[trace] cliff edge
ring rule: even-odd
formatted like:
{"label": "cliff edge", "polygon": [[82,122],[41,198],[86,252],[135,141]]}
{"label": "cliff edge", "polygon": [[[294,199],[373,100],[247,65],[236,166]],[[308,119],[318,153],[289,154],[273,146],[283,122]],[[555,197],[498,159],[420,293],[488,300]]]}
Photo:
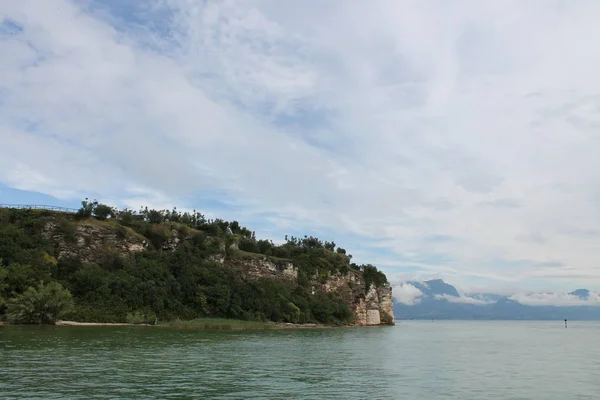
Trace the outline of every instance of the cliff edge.
{"label": "cliff edge", "polygon": [[[322,323],[365,326],[394,324],[392,290],[384,274],[371,265],[357,265],[351,262],[351,256],[332,242],[324,242],[312,237],[286,239],[286,243],[278,246],[269,241],[257,240],[252,232],[234,222],[230,223],[220,220],[206,220],[199,214],[191,216],[174,212],[149,210],[137,213],[112,211],[112,215],[103,217],[35,210],[0,209],[0,267],[6,272],[1,296],[8,299],[9,293],[23,292],[39,280],[59,282],[72,292],[77,304],[74,319],[89,322],[127,322],[135,316],[142,320],[182,318],[217,317],[264,320],[293,323]],[[0,300],[0,319],[3,312]]]}

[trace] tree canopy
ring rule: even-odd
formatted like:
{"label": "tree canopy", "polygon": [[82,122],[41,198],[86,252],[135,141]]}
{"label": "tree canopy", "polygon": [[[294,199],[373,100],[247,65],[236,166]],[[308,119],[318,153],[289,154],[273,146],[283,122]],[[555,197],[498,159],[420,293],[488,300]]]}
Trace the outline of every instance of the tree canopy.
{"label": "tree canopy", "polygon": [[[0,209],[0,292],[0,318],[31,323],[52,323],[69,311],[72,319],[93,322],[121,322],[132,321],[153,323],[157,320],[186,319],[213,317],[300,323],[308,322],[347,323],[352,321],[353,315],[347,303],[336,293],[314,292],[314,281],[324,283],[331,274],[363,273],[368,290],[371,285],[379,286],[387,282],[385,275],[373,266],[350,263],[351,255],[334,243],[307,236],[300,238],[286,236],[285,243],[276,246],[271,240],[257,239],[254,232],[235,221],[230,222],[220,219],[208,219],[199,211],[155,210],[144,207],[137,211],[121,210],[85,199],[76,215],[37,210]],[[79,254],[78,229],[82,226],[99,226],[103,229],[112,229],[117,238],[140,237],[149,243],[146,250],[127,257],[106,245],[101,256],[93,262],[85,262]],[[216,262],[213,256],[235,256],[237,252],[231,244],[238,246],[240,253],[293,263],[298,268],[298,280],[293,282],[268,278],[246,279],[234,270]],[[62,237],[61,245],[46,234],[50,223]],[[163,251],[164,245],[176,238],[179,244],[169,251]],[[64,309],[56,310],[59,303],[64,305]]]}

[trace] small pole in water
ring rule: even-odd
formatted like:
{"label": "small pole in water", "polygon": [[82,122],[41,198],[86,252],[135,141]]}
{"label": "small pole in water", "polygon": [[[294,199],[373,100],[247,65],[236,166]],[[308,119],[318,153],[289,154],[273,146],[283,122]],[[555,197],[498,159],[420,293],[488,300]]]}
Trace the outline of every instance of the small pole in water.
{"label": "small pole in water", "polygon": [[565,324],[565,328],[567,328],[567,319],[564,320]]}

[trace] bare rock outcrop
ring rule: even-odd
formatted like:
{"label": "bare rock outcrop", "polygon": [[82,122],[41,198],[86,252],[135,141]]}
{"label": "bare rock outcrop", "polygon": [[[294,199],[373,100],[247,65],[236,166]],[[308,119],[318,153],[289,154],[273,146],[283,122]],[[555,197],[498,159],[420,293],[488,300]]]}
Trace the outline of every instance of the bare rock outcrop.
{"label": "bare rock outcrop", "polygon": [[392,288],[387,284],[377,288],[373,285],[366,291],[366,285],[361,274],[351,270],[348,274],[335,274],[329,277],[321,287],[325,292],[335,292],[339,294],[346,303],[350,305],[355,317],[355,323],[360,326],[383,325],[391,325],[395,324],[393,311]]}
{"label": "bare rock outcrop", "polygon": [[57,247],[58,253],[58,259],[78,257],[83,263],[91,263],[98,262],[109,253],[117,254],[126,257],[145,250],[148,246],[147,240],[123,227],[109,228],[102,226],[87,225],[81,224],[67,230],[59,224],[54,222],[48,222],[43,229],[43,236]]}

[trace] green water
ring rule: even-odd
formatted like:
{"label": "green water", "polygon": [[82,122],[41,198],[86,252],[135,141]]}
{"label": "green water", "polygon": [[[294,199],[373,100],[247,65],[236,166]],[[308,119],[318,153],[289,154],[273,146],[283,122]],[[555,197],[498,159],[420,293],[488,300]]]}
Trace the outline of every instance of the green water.
{"label": "green water", "polygon": [[395,327],[376,328],[295,330],[240,332],[215,332],[145,327],[20,327],[0,326],[0,399],[86,399],[95,398],[118,399],[148,398],[215,399],[538,399],[600,399],[600,324],[572,322],[567,330],[561,322],[436,322],[401,322]]}

